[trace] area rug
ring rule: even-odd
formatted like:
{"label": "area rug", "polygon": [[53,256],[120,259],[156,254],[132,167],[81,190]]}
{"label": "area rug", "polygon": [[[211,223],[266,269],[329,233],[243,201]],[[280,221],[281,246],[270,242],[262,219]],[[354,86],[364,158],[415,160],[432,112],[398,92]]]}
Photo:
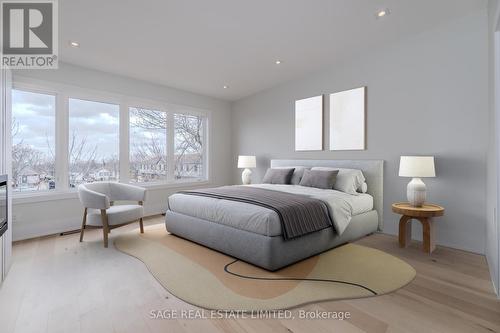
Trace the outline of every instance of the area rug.
{"label": "area rug", "polygon": [[416,272],[411,266],[396,257],[375,249],[354,244],[346,244],[272,273],[265,270],[168,233],[163,225],[148,227],[143,235],[136,231],[117,236],[114,242],[117,249],[142,261],[153,275],[169,292],[188,303],[208,309],[245,311],[286,309],[312,302],[368,297],[385,294],[403,287],[415,277]]}

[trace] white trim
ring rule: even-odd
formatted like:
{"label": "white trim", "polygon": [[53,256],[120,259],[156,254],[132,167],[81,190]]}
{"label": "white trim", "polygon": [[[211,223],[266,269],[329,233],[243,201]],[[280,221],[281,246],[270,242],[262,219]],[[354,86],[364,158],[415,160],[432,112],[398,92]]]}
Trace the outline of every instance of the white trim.
{"label": "white trim", "polygon": [[[119,105],[120,109],[119,120],[119,162],[120,182],[143,186],[149,189],[163,189],[210,184],[213,178],[212,171],[213,160],[210,158],[211,144],[210,136],[212,132],[212,111],[189,106],[175,104],[164,101],[154,100],[105,92],[81,87],[29,78],[17,75],[14,82],[14,89],[25,91],[52,95],[56,96],[56,118],[56,186],[55,190],[25,192],[11,192],[16,203],[38,202],[74,198],[76,194],[75,190],[69,188],[69,122],[70,118],[69,109],[69,98],[96,102]],[[130,158],[130,134],[129,113],[131,107],[137,107],[167,112],[167,180],[148,183],[131,183],[129,178]],[[195,181],[188,179],[175,180],[175,161],[174,157],[175,147],[175,133],[174,114],[184,114],[203,117],[204,122],[203,149],[203,164],[204,171],[203,178]]]}
{"label": "white trim", "polygon": [[174,112],[168,112],[167,115],[167,182],[174,182],[175,178],[175,129]]}
{"label": "white trim", "polygon": [[204,118],[203,131],[204,129],[203,138],[203,157],[202,155],[203,161],[203,175],[205,179],[213,179],[211,172],[212,169],[209,157],[211,140],[209,140],[209,136],[212,132],[211,128],[212,124],[211,117],[211,112]]}
{"label": "white trim", "polygon": [[64,92],[68,97],[99,102],[115,104],[123,103],[124,95],[106,92],[99,90],[85,88],[73,85],[56,83],[56,82],[42,80],[25,77],[21,75],[14,76],[13,85],[14,89],[19,89],[31,89],[36,91],[51,92],[55,94]]}
{"label": "white trim", "polygon": [[55,145],[54,149],[55,153],[55,168],[56,190],[67,190],[69,187],[69,153],[68,149],[69,139],[69,105],[67,96],[60,93],[56,95],[55,126]]}
{"label": "white trim", "polygon": [[26,87],[21,90],[29,89],[34,91],[38,90],[45,93],[50,92],[54,94],[64,92],[71,97],[106,103],[119,104],[125,104],[132,107],[137,106],[177,113],[208,115],[213,110],[199,108],[197,107],[172,103],[165,100],[157,99],[157,100],[115,93],[82,87],[75,85],[58,83],[56,82],[30,78],[22,76],[22,74],[16,74],[13,81],[14,89],[18,86]]}
{"label": "white trim", "polygon": [[497,4],[495,7],[496,11],[495,13],[494,20],[493,24],[494,32],[496,32],[500,31],[500,5]]}
{"label": "white trim", "polygon": [[119,126],[119,182],[127,183],[129,182],[130,156],[130,142],[129,129],[130,125],[129,122],[130,118],[128,105],[122,103],[121,105],[120,103]]}
{"label": "white trim", "polygon": [[[496,273],[496,280],[492,271],[491,273],[494,287],[498,298],[500,299],[500,223],[498,214],[498,210],[500,206],[500,177],[499,173],[500,167],[500,135],[499,131],[500,111],[500,94],[498,90],[500,86],[500,31],[493,31],[493,57],[494,55],[493,64],[494,76],[493,81],[494,95],[493,97],[494,117],[495,147],[496,151],[495,172],[497,176],[496,191],[497,199],[496,197],[494,222],[497,228],[496,233],[497,231],[496,240],[497,241],[496,248],[497,251],[496,256],[496,265],[497,269]],[[497,21],[500,11],[500,4],[497,8]],[[490,252],[486,251],[486,258]],[[495,260],[490,257],[490,261]]]}
{"label": "white trim", "polygon": [[[31,192],[29,193],[25,192],[12,196],[14,205],[22,204],[26,204],[59,200],[69,200],[78,198],[78,194],[76,189],[71,189],[67,191],[53,191]],[[150,191],[156,191],[180,188],[186,188],[202,186],[207,186],[211,184],[209,181],[200,179],[199,181],[184,181],[180,180],[170,183],[129,183],[129,184],[143,187]]]}
{"label": "white trim", "polygon": [[13,227],[12,220],[12,204],[11,177],[10,173],[11,167],[11,113],[10,109],[11,103],[11,71],[8,69],[0,69],[0,175],[5,173],[9,175],[7,182],[8,186],[7,219],[9,224],[7,230],[0,239],[0,245],[1,249],[0,254],[0,285],[6,276],[11,264],[12,242],[12,231]]}

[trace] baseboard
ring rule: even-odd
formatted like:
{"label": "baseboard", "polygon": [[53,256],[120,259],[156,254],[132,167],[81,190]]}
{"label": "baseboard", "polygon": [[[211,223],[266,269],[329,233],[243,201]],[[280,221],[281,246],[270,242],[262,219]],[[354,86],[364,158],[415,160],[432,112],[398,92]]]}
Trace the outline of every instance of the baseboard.
{"label": "baseboard", "polygon": [[[13,235],[13,242],[15,242],[37,238],[42,237],[57,235],[64,233],[72,232],[81,228],[81,216],[75,216],[73,217],[56,220],[51,223],[44,223],[42,228],[39,223],[27,223],[25,222],[20,225],[16,225]],[[157,215],[164,213],[166,209],[165,205],[161,204],[156,205],[148,205],[145,209],[145,217]]]}
{"label": "baseboard", "polygon": [[[494,262],[494,258],[490,258],[490,256],[488,252],[487,252],[485,256],[488,267],[489,268],[490,276],[495,294],[496,294],[498,299],[500,299],[500,287],[499,285],[500,281],[500,276],[495,276],[494,267],[491,263]],[[498,275],[498,270],[497,273]]]}

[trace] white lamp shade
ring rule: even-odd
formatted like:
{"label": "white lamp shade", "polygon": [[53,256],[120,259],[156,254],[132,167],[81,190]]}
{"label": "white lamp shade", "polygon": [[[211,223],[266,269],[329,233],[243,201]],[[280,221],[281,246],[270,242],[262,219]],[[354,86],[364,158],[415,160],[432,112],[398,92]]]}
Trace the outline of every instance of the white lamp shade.
{"label": "white lamp shade", "polygon": [[256,157],[254,156],[247,156],[242,155],[238,156],[238,168],[255,168],[256,166]]}
{"label": "white lamp shade", "polygon": [[436,177],[435,173],[434,156],[401,156],[400,161],[399,176],[404,177],[418,177],[416,178],[425,177]]}

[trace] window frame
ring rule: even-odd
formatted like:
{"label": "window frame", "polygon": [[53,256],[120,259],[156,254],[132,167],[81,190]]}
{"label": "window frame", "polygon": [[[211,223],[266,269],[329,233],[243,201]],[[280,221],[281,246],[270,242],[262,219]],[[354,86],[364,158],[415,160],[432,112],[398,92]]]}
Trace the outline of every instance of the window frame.
{"label": "window frame", "polygon": [[202,117],[203,123],[202,159],[203,171],[203,175],[202,179],[209,179],[210,172],[209,174],[210,169],[208,155],[208,136],[210,122],[207,116],[201,113],[197,113],[196,111],[190,112],[187,109],[186,112],[171,112],[171,117],[168,122],[172,125],[172,137],[170,141],[172,155],[171,159],[172,167],[170,168],[172,173],[172,178],[177,182],[189,182],[189,179],[175,179],[175,122],[174,118],[175,114],[179,114],[193,116],[197,116]]}
{"label": "window frame", "polygon": [[[77,198],[76,189],[69,188],[69,102],[70,98],[110,104],[115,104],[119,106],[119,182],[139,185],[154,190],[210,184],[212,180],[210,150],[211,141],[212,111],[205,109],[171,103],[166,101],[150,99],[91,89],[65,84],[29,78],[17,75],[13,80],[12,89],[36,93],[54,95],[56,99],[55,122],[55,153],[56,157],[55,170],[56,188],[52,190],[47,190],[32,192],[13,192],[13,197],[16,202],[24,203]],[[141,183],[136,182],[131,183],[129,175],[130,159],[130,117],[129,108],[140,108],[151,109],[167,113],[167,176],[165,181]],[[203,143],[203,159],[204,173],[201,179],[176,180],[174,176],[175,161],[174,156],[174,114],[184,114],[203,117],[204,124]]]}
{"label": "window frame", "polygon": [[[169,113],[164,106],[156,105],[156,106],[148,102],[142,101],[143,102],[139,105],[128,103],[127,108],[127,134],[128,142],[127,146],[128,150],[127,149],[128,154],[127,165],[126,181],[131,184],[135,184],[139,186],[157,185],[171,182],[172,180],[170,173],[170,163],[169,165],[170,155],[171,151],[169,145]],[[137,109],[142,109],[154,111],[165,112],[167,117],[166,132],[166,144],[167,170],[166,179],[153,182],[130,182],[130,109],[134,108]]]}
{"label": "window frame", "polygon": [[[67,95],[65,100],[66,104],[65,108],[67,115],[67,128],[64,134],[66,136],[64,144],[66,151],[65,161],[67,162],[65,175],[64,180],[66,183],[66,190],[77,190],[75,189],[71,189],[69,185],[69,162],[70,164],[69,155],[69,146],[70,112],[69,103],[70,99],[107,104],[115,105],[118,106],[118,115],[119,119],[118,130],[118,146],[119,172],[118,182],[121,182],[120,178],[122,170],[121,163],[122,158],[121,153],[121,127],[122,123],[121,116],[121,105],[118,98],[115,102],[110,102],[107,98],[103,97],[99,99],[95,98],[91,98],[87,93],[76,95],[73,93],[69,94],[71,95]],[[57,183],[56,186],[57,189]]]}
{"label": "window frame", "polygon": [[[58,137],[58,132],[57,128],[58,124],[58,106],[60,102],[60,96],[57,91],[49,89],[42,89],[38,86],[26,85],[21,88],[14,84],[12,85],[11,94],[15,90],[29,93],[38,94],[49,95],[55,97],[54,106],[54,118],[53,122],[54,126],[54,171],[55,181],[56,185],[54,190],[46,189],[48,190],[24,191],[15,191],[10,188],[13,197],[20,196],[36,196],[48,194],[57,192],[59,184],[58,177],[58,171],[59,153],[58,148],[61,138]],[[11,154],[14,143],[12,139],[12,132],[11,135],[10,141],[11,147]],[[12,122],[13,116],[12,105],[11,103],[11,113],[10,117]],[[12,102],[12,94],[9,99],[12,104]],[[12,175],[12,170],[10,170],[10,174]]]}

